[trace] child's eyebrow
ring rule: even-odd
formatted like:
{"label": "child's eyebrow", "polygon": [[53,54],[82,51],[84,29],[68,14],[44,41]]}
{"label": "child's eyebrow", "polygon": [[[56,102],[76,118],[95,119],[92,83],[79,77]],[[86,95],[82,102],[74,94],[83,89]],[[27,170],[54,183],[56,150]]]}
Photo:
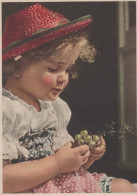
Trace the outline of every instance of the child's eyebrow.
{"label": "child's eyebrow", "polygon": [[[49,61],[55,65],[56,63],[56,66],[63,66],[68,62],[65,61],[55,60],[51,60]],[[74,67],[75,63],[71,64],[70,65],[67,69],[70,69],[73,65]]]}
{"label": "child's eyebrow", "polygon": [[[58,64],[58,66],[63,66],[68,62],[62,61],[56,61],[58,62],[54,62]],[[70,64],[68,68],[71,68],[75,63],[74,64]]]}
{"label": "child's eyebrow", "polygon": [[67,63],[64,61],[57,60],[55,59],[51,59],[50,62],[52,63],[63,64]]}
{"label": "child's eyebrow", "polygon": [[65,64],[67,62],[63,61],[55,61],[59,64]]}

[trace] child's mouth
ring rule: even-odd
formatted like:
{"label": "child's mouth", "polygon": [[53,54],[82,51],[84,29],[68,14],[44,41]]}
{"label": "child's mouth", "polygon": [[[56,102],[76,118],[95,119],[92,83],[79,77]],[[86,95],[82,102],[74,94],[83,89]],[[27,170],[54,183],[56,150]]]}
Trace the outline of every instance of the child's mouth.
{"label": "child's mouth", "polygon": [[53,91],[57,93],[61,92],[63,89],[64,88],[53,88]]}

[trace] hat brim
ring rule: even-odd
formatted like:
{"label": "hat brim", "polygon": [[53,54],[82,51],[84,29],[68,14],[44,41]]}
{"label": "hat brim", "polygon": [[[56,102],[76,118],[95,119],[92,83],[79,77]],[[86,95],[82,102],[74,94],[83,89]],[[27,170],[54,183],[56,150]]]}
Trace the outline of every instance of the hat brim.
{"label": "hat brim", "polygon": [[92,19],[91,15],[87,15],[85,16],[72,21],[66,23],[50,29],[42,29],[37,32],[36,32],[31,36],[27,38],[22,40],[18,40],[11,43],[5,48],[3,48],[2,53],[2,61],[4,62],[21,54],[37,47],[45,43],[63,36],[64,35],[66,35],[72,32],[74,32],[87,27],[92,21]]}

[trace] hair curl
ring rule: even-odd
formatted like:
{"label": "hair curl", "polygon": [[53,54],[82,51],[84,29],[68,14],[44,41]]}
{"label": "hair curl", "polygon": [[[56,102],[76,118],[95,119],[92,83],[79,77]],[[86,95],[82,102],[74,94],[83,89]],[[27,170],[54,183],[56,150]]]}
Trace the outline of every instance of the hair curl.
{"label": "hair curl", "polygon": [[[13,74],[17,71],[23,71],[30,65],[34,64],[40,60],[46,60],[46,57],[50,57],[50,58],[54,59],[54,55],[60,50],[64,49],[67,45],[72,44],[72,46],[74,46],[78,44],[81,48],[81,51],[79,57],[82,61],[92,63],[95,61],[96,51],[95,47],[91,44],[88,37],[88,33],[84,31],[78,33],[76,32],[58,39],[52,41],[42,45],[41,46],[23,54],[22,53],[22,57],[16,61],[13,59],[10,60],[4,63],[3,64],[2,70],[3,78],[3,86],[8,76],[9,76]],[[72,68],[70,71],[71,78],[75,78],[77,77],[77,73],[75,67],[72,67]]]}

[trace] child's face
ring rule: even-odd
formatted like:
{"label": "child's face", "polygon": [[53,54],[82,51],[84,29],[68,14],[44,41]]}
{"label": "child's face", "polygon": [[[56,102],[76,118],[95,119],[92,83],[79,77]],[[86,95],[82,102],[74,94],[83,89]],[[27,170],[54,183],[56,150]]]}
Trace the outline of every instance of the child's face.
{"label": "child's face", "polygon": [[28,67],[21,75],[17,80],[17,86],[20,91],[20,93],[25,93],[23,94],[30,98],[34,98],[44,100],[49,100],[51,101],[56,99],[59,95],[65,88],[67,85],[69,80],[69,76],[68,72],[71,67],[75,62],[79,55],[80,49],[78,46],[72,47],[70,44],[66,49],[62,50],[60,50],[55,54],[54,58],[46,58],[46,61],[42,60]]}

